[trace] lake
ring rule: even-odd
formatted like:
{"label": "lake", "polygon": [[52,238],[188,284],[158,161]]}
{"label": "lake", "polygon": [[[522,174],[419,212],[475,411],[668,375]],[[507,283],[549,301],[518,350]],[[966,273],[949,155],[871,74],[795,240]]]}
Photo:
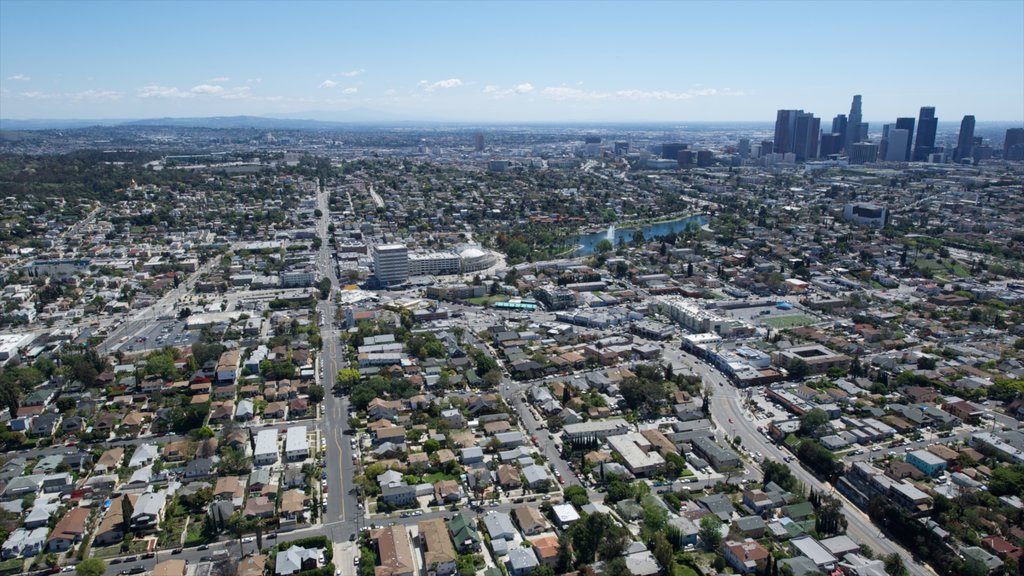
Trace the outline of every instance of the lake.
{"label": "lake", "polygon": [[[627,228],[618,228],[613,226],[608,230],[576,237],[573,244],[581,246],[574,254],[576,256],[589,255],[594,252],[597,244],[604,239],[608,239],[612,242],[613,246],[617,246],[620,237],[627,245],[632,239],[634,232],[637,228],[633,227]],[[688,223],[694,222],[699,226],[707,225],[708,219],[706,215],[695,215],[674,220],[655,223],[640,227],[645,238],[649,240],[657,236],[664,236],[673,232],[681,233],[685,230]]]}

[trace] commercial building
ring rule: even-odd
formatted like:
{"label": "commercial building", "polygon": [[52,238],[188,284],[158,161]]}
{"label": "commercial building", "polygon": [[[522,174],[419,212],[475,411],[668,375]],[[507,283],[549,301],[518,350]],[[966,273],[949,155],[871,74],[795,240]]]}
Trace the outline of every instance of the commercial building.
{"label": "commercial building", "polygon": [[850,357],[833,351],[821,345],[814,344],[812,345],[798,346],[778,351],[772,353],[772,362],[777,366],[788,369],[792,368],[797,361],[801,361],[805,363],[808,369],[808,374],[823,374],[833,367],[848,369],[851,361]]}
{"label": "commercial building", "polygon": [[662,469],[665,464],[665,460],[652,443],[644,436],[636,431],[627,434],[612,436],[607,439],[612,450],[622,458],[631,473],[637,476],[644,476]]}
{"label": "commercial building", "polygon": [[377,245],[373,250],[374,272],[375,276],[380,283],[387,286],[401,284],[407,281],[409,277],[409,253],[407,247],[402,244]]}
{"label": "commercial building", "polygon": [[871,226],[881,228],[885,226],[888,218],[888,211],[886,207],[867,203],[852,203],[844,205],[843,211],[843,218],[848,221],[858,225]]}
{"label": "commercial building", "polygon": [[965,115],[962,120],[958,137],[958,143],[953,155],[954,161],[959,163],[966,159],[971,159],[973,155],[975,120],[974,115]]}
{"label": "commercial building", "polygon": [[918,162],[928,161],[929,155],[934,152],[938,118],[935,115],[935,107],[921,107],[918,122],[917,133],[913,153],[913,161]]}
{"label": "commercial building", "polygon": [[461,261],[459,255],[452,252],[432,252],[430,253],[414,253],[408,255],[408,276],[423,276],[452,275],[459,274],[461,270]]}
{"label": "commercial building", "polygon": [[908,134],[907,140],[905,144],[905,152],[903,157],[903,161],[910,161],[912,157],[912,148],[915,124],[915,118],[911,117],[899,117],[896,122],[895,128],[901,130],[906,130]]}
{"label": "commercial building", "polygon": [[611,419],[607,420],[594,420],[573,424],[568,424],[563,427],[563,435],[566,440],[580,440],[601,439],[616,435],[624,434],[630,429],[630,425],[623,419]]}
{"label": "commercial building", "polygon": [[906,455],[906,462],[914,466],[929,476],[933,476],[946,469],[947,463],[945,460],[934,454],[925,450],[916,450]]}

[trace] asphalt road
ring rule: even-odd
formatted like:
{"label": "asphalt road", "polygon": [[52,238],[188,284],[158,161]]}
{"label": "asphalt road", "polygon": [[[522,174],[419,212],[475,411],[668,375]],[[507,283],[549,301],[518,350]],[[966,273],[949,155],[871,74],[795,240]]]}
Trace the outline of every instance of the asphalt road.
{"label": "asphalt road", "polygon": [[[744,451],[760,451],[766,458],[781,461],[789,454],[778,447],[759,432],[750,415],[742,406],[742,394],[721,373],[704,362],[682,353],[680,358],[706,383],[712,386],[711,412],[714,420],[730,439],[739,434]],[[934,572],[928,567],[917,562],[910,553],[884,536],[879,528],[873,525],[868,516],[839,493],[830,484],[821,482],[812,474],[798,464],[789,467],[796,478],[810,488],[836,496],[843,504],[843,510],[848,522],[847,534],[856,542],[869,545],[879,555],[898,553],[912,576],[933,576]]]}
{"label": "asphalt road", "polygon": [[321,187],[318,193],[317,204],[323,213],[316,227],[322,242],[316,261],[320,276],[330,279],[332,287],[330,298],[317,304],[322,323],[320,328],[323,347],[318,364],[319,376],[325,391],[322,437],[325,441],[327,481],[326,508],[323,519],[325,529],[331,540],[336,542],[347,541],[352,533],[358,532],[361,513],[357,496],[353,493],[355,472],[354,453],[351,442],[352,436],[344,435],[348,428],[348,396],[336,396],[333,392],[337,371],[346,366],[345,346],[339,341],[339,331],[334,316],[335,308],[334,295],[340,284],[335,274],[334,258],[331,251],[333,245],[327,233],[330,217],[328,197],[329,193]]}

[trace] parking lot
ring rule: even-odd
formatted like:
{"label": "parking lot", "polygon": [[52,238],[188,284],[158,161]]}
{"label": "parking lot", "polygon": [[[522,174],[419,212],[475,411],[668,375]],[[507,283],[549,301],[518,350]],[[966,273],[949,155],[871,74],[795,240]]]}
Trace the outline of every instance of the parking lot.
{"label": "parking lot", "polygon": [[166,346],[187,346],[199,341],[199,334],[185,330],[185,322],[181,320],[157,320],[122,341],[114,348],[129,352],[143,352],[160,349]]}

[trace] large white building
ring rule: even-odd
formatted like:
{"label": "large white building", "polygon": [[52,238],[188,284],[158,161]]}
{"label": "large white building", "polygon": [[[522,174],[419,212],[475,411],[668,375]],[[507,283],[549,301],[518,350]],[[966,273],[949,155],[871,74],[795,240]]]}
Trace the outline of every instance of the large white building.
{"label": "large white building", "polygon": [[410,262],[408,248],[402,244],[377,245],[373,251],[374,271],[375,276],[381,283],[386,285],[401,284],[408,280],[410,269]]}
{"label": "large white building", "polygon": [[461,270],[461,261],[459,255],[452,252],[432,252],[428,253],[415,253],[409,255],[409,276],[430,276],[459,274]]}

